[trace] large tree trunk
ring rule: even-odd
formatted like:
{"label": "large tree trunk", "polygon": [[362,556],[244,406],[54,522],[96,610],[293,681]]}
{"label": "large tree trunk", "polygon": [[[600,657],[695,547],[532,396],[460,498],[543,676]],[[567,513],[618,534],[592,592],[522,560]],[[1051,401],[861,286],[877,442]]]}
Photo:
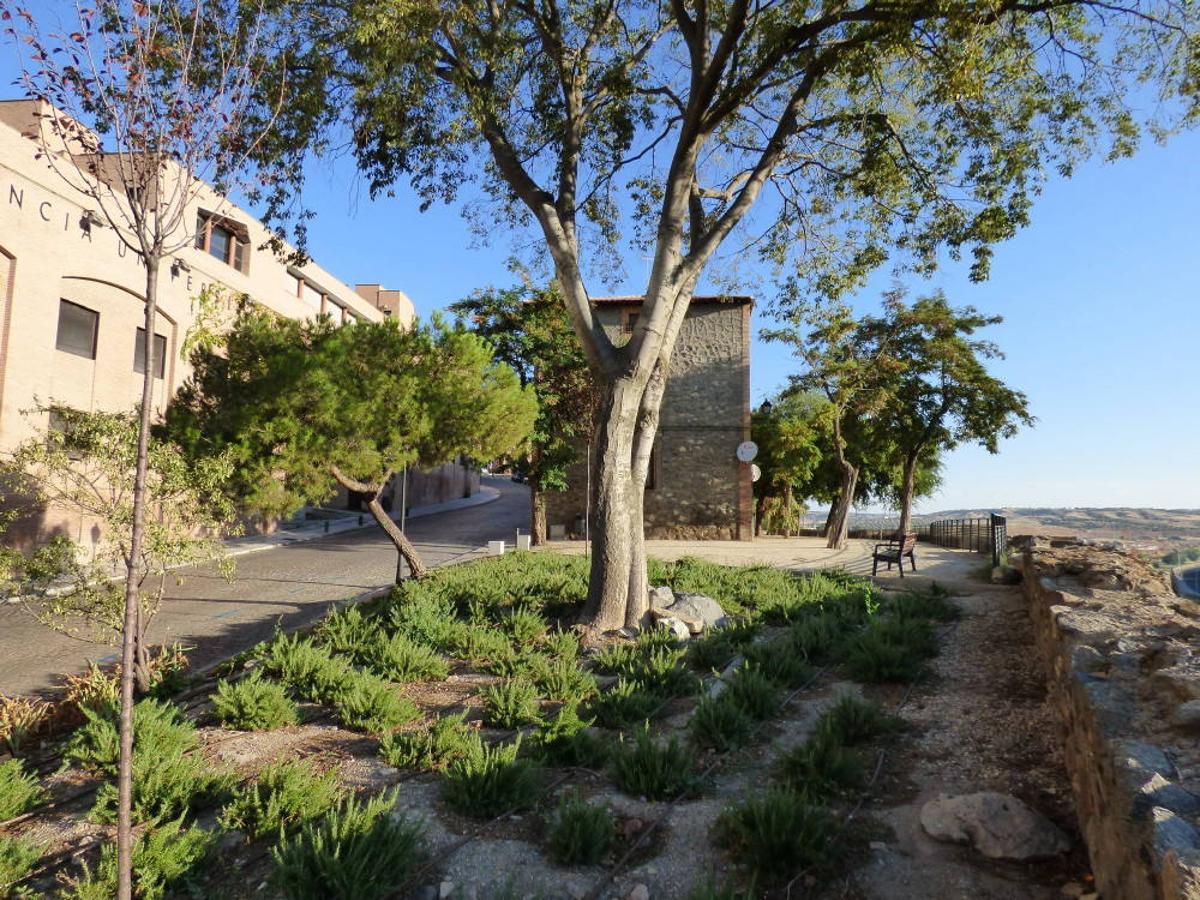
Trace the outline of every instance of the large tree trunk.
{"label": "large tree trunk", "polygon": [[649,609],[649,589],[644,524],[644,498],[659,419],[659,413],[666,382],[666,362],[660,358],[642,396],[634,440],[631,470],[629,531],[630,549],[629,587],[624,626],[630,628],[639,628]]}
{"label": "large tree trunk", "polygon": [[144,525],[148,460],[148,446],[153,395],[157,293],[160,259],[156,253],[145,254],[146,278],[144,341],[145,367],[139,413],[139,427],[132,502],[129,554],[126,561],[123,629],[122,633],[121,706],[119,728],[117,851],[118,900],[132,900],[132,760],[134,748],[133,715],[135,676],[140,608],[139,587],[141,579],[139,571]]}
{"label": "large tree trunk", "polygon": [[914,490],[916,465],[919,449],[907,454],[904,462],[903,477],[900,500],[900,520],[898,528],[898,540],[902,541],[904,536],[910,530],[911,522],[911,510]]}
{"label": "large tree trunk", "polygon": [[846,546],[849,528],[849,517],[857,482],[858,468],[848,462],[844,461],[838,464],[842,471],[842,480],[839,491],[839,495],[831,511],[831,522],[827,534],[827,549],[841,549]]}
{"label": "large tree trunk", "polygon": [[828,539],[834,524],[840,499],[840,495],[836,495],[831,502],[826,521],[823,528],[822,535]]}
{"label": "large tree trunk", "polygon": [[602,415],[594,446],[592,512],[590,526],[592,549],[588,597],[583,612],[583,620],[600,631],[618,629],[625,625],[630,582],[633,542],[631,513],[632,475],[632,459],[636,426],[642,391],[629,379],[622,376],[607,386]]}

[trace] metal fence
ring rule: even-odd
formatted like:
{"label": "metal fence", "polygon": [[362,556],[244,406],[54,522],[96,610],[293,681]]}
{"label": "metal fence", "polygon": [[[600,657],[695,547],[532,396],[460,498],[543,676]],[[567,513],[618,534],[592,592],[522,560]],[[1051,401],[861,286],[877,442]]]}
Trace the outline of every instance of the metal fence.
{"label": "metal fence", "polygon": [[918,539],[944,547],[969,550],[991,556],[993,566],[998,565],[1007,546],[1007,525],[1005,517],[993,514],[986,518],[939,520],[917,527]]}

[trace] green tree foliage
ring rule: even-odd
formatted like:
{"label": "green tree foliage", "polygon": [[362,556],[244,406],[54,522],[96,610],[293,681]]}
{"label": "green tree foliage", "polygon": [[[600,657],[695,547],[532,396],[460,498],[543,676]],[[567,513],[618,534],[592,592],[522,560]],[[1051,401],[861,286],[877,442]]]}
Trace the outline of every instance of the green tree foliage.
{"label": "green tree foliage", "polygon": [[392,320],[341,327],[325,316],[303,321],[285,319],[261,309],[241,309],[220,345],[198,347],[192,356],[193,374],[168,410],[165,427],[195,461],[228,453],[237,463],[237,477],[231,485],[235,497],[265,515],[282,515],[304,504],[329,500],[339,487],[364,494],[371,511],[415,577],[427,570],[413,547],[384,509],[382,495],[394,475],[408,465],[433,466],[464,456],[484,460],[507,453],[524,441],[532,426],[537,406],[532,390],[521,386],[510,367],[495,362],[487,344],[477,336],[435,321],[405,329]]}
{"label": "green tree foliage", "polygon": [[138,460],[139,416],[136,412],[86,412],[63,407],[41,408],[29,413],[37,425],[34,436],[17,446],[0,465],[0,475],[16,494],[23,497],[25,509],[66,513],[80,517],[90,530],[92,543],[78,546],[65,535],[54,535],[26,554],[11,548],[0,551],[0,574],[5,592],[21,597],[27,609],[46,626],[82,639],[113,643],[120,640],[124,625],[125,590],[116,577],[128,565],[136,575],[140,601],[135,631],[134,670],[140,691],[149,690],[151,678],[145,633],[160,604],[171,568],[217,560],[227,571],[231,566],[220,541],[211,536],[236,533],[235,510],[225,491],[234,471],[232,455],[220,451],[193,462],[186,459],[177,444],[165,438],[151,438],[147,446],[145,488],[149,511],[136,546],[130,528],[135,500],[134,475]]}
{"label": "green tree foliage", "polygon": [[1033,425],[1025,394],[1012,389],[987,371],[985,361],[1003,356],[994,343],[972,337],[979,329],[1002,322],[1002,317],[983,315],[972,307],[954,309],[940,292],[919,299],[910,306],[896,305],[892,311],[902,326],[897,354],[905,365],[893,398],[884,411],[884,428],[895,443],[901,465],[898,504],[901,512],[899,533],[908,532],[920,458],[932,449],[949,450],[963,443],[976,443],[996,454],[1000,438],[1013,436],[1020,425]]}
{"label": "green tree foliage", "polygon": [[[783,298],[846,295],[884,262],[928,272],[943,252],[972,254],[974,276],[985,277],[992,247],[1026,224],[1033,199],[1050,173],[1069,173],[1080,158],[1096,151],[1117,157],[1133,152],[1140,130],[1127,98],[1154,112],[1156,128],[1198,118],[1193,7],[1176,2],[978,0],[950,3],[860,0],[836,4],[555,0],[544,2],[278,2],[295,33],[288,58],[304,57],[271,152],[289,156],[296,179],[308,146],[328,146],[338,121],[348,121],[358,159],[375,192],[409,180],[425,204],[456,199],[462,185],[476,180],[490,199],[485,226],[492,232],[534,226],[552,262],[565,306],[604,396],[596,440],[589,619],[600,629],[638,623],[648,603],[640,502],[670,359],[693,291],[724,247],[752,248],[794,288]],[[589,298],[588,279],[611,272],[622,236],[650,259],[642,309],[630,341],[617,345],[606,333]]]}
{"label": "green tree foliage", "polygon": [[822,423],[825,401],[820,395],[795,391],[781,393],[774,402],[764,402],[752,416],[752,435],[760,450],[755,461],[763,473],[754,488],[757,510],[757,527],[770,533],[793,534],[798,532],[806,510],[800,501],[808,495],[806,487],[822,460],[820,441],[823,432]]}
{"label": "green tree foliage", "polygon": [[538,402],[538,414],[526,453],[515,463],[525,470],[531,493],[531,532],[533,544],[542,544],[546,538],[545,491],[566,490],[568,469],[577,460],[580,447],[591,438],[599,397],[578,339],[573,331],[556,285],[536,289],[528,284],[518,288],[481,290],[449,307],[475,332],[487,338],[494,348],[496,357],[517,372],[524,384],[532,385]]}

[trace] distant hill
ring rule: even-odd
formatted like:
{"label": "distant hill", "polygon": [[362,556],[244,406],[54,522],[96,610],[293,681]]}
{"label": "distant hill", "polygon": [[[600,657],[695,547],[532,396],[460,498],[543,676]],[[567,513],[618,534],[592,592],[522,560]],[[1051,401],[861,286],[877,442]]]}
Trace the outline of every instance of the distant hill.
{"label": "distant hill", "polygon": [[1138,549],[1165,553],[1173,549],[1200,545],[1200,509],[1166,509],[1115,507],[1101,508],[1047,508],[1025,507],[1021,508],[944,510],[915,517],[918,522],[984,516],[995,512],[1008,518],[1009,534],[1072,535],[1102,539],[1115,539],[1147,545]]}

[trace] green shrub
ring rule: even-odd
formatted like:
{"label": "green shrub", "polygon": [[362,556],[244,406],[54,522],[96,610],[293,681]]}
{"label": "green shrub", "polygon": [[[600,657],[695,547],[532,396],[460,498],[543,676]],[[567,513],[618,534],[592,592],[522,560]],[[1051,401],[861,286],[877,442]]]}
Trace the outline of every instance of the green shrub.
{"label": "green shrub", "polygon": [[809,803],[801,794],[775,787],[761,796],[753,797],[723,813],[717,823],[717,835],[735,860],[746,867],[756,879],[781,881],[801,870],[825,861],[834,829],[833,820],[826,811]]}
{"label": "green shrub", "polygon": [[515,648],[505,640],[502,649],[489,657],[483,668],[489,673],[508,678],[517,677],[531,677],[535,662],[549,663],[549,659],[536,652]]}
{"label": "green shrub", "polygon": [[736,705],[755,720],[768,720],[778,712],[780,704],[780,693],[777,685],[755,668],[746,663],[729,676],[726,688],[722,695],[729,695],[729,701]]}
{"label": "green shrub", "polygon": [[408,682],[442,680],[449,675],[449,666],[445,659],[429,647],[398,634],[389,637],[382,636],[364,648],[361,659],[362,663],[381,676],[396,682]]}
{"label": "green shrub", "polygon": [[283,686],[275,682],[263,680],[259,671],[255,673],[234,683],[224,679],[218,684],[216,693],[211,696],[215,713],[224,727],[242,730],[267,730],[294,724],[298,721],[297,706],[288,696]]}
{"label": "green shrub", "polygon": [[465,724],[466,712],[440,718],[428,729],[386,734],[380,742],[380,756],[387,763],[398,768],[413,768],[425,771],[444,768],[453,760],[482,751],[479,733]]}
{"label": "green shrub", "polygon": [[744,655],[747,663],[753,666],[765,676],[775,682],[791,687],[799,687],[811,679],[813,671],[806,661],[805,656],[797,652],[793,644],[786,636],[765,643],[751,644],[745,648]]}
{"label": "green shrub", "polygon": [[687,649],[687,659],[691,665],[704,671],[721,670],[752,641],[758,629],[753,625],[741,623],[710,631],[702,637],[696,638],[689,642]]}
{"label": "green shrub", "polygon": [[[86,770],[116,776],[119,756],[119,733],[118,728],[119,706],[107,705],[97,709],[82,708],[85,721],[70,737],[63,747],[63,761],[76,763]],[[136,704],[133,711],[135,748],[152,748],[154,753],[167,756],[186,752],[200,746],[194,725],[183,718],[176,706],[152,699],[143,699]]]}
{"label": "green shrub", "polygon": [[788,785],[812,798],[825,798],[862,783],[863,774],[861,761],[855,752],[847,748],[834,736],[818,730],[806,742],[787,753],[780,761],[781,776]]}
{"label": "green shrub", "polygon": [[527,645],[535,643],[546,633],[548,626],[541,613],[534,609],[522,606],[513,609],[511,613],[504,619],[504,626],[516,644],[521,645]]}
{"label": "green shrub", "polygon": [[571,632],[553,631],[546,636],[543,642],[544,651],[555,659],[577,662],[579,654],[579,638]]}
{"label": "green shrub", "polygon": [[553,660],[539,655],[531,660],[530,673],[534,683],[545,699],[570,703],[583,700],[596,694],[598,689],[595,678],[589,673],[579,668],[576,661],[563,658]]}
{"label": "green shrub", "polygon": [[540,710],[536,687],[522,679],[512,679],[484,688],[482,694],[489,722],[492,726],[502,728],[516,728],[522,725],[539,722]]}
{"label": "green shrub", "polygon": [[[216,835],[199,827],[185,828],[181,819],[162,824],[139,835],[134,842],[132,859],[135,895],[142,900],[156,900],[192,881],[216,843]],[[94,870],[85,866],[81,878],[69,880],[65,896],[77,900],[111,900],[117,893],[117,863],[115,843],[107,843],[102,847],[99,862]]]}
{"label": "green shrub", "polygon": [[414,720],[421,715],[421,711],[411,700],[398,694],[394,686],[379,678],[363,673],[357,673],[339,691],[334,701],[339,720],[345,727],[375,734],[389,731]]}
{"label": "green shrub", "polygon": [[0,762],[0,821],[4,821],[20,815],[41,803],[47,794],[34,774],[25,772],[22,762],[18,759],[14,758]]}
{"label": "green shrub", "polygon": [[613,768],[615,779],[622,790],[634,796],[641,796],[651,800],[666,800],[691,791],[696,783],[693,768],[694,762],[690,753],[673,737],[666,743],[655,741],[646,725],[636,731],[632,744],[623,738],[613,754]]}
{"label": "green shrub", "polygon": [[310,761],[300,760],[273,763],[264,768],[253,781],[239,787],[222,810],[219,819],[222,829],[239,830],[252,839],[270,835],[280,837],[304,823],[317,819],[335,806],[343,795],[335,769],[321,774]]}
{"label": "green shrub", "polygon": [[358,607],[352,606],[328,615],[315,630],[322,645],[335,653],[343,654],[359,659],[369,646],[379,639],[381,630],[376,622],[366,619]]}
{"label": "green shrub", "polygon": [[548,823],[547,842],[551,856],[559,863],[565,865],[594,865],[601,861],[612,845],[615,834],[615,824],[611,811],[606,807],[587,803],[576,794],[571,794],[563,799]]}
{"label": "green shrub", "polygon": [[688,895],[688,900],[749,900],[757,896],[753,882],[743,891],[731,885],[718,885],[714,879],[710,877],[705,883],[693,889]]}
{"label": "green shrub", "polygon": [[960,609],[948,599],[948,594],[935,586],[928,593],[907,592],[894,596],[887,605],[891,613],[900,618],[930,619],[938,621],[951,621],[959,617]]}
{"label": "green shrub", "polygon": [[[178,750],[161,754],[154,745],[140,746],[135,744],[133,760],[133,813],[136,821],[143,822],[153,819],[173,819],[215,804],[233,787],[234,779],[230,773],[214,766],[198,752],[188,755]],[[116,822],[117,792],[116,784],[110,781],[100,786],[90,816],[96,822],[107,823]]]}
{"label": "green shrub", "polygon": [[602,674],[632,676],[637,670],[641,655],[641,650],[633,643],[615,643],[604,648],[593,657],[594,668]]}
{"label": "green shrub", "polygon": [[463,624],[462,630],[454,638],[449,649],[450,652],[479,666],[485,665],[494,660],[514,658],[518,656],[507,636],[493,627]]}
{"label": "green shrub", "polygon": [[451,762],[446,771],[444,790],[445,799],[451,807],[464,814],[483,819],[494,818],[502,813],[526,808],[536,803],[541,790],[541,778],[536,768],[529,760],[518,758],[520,739],[507,745],[483,746],[481,752],[460,757]]}
{"label": "green shrub", "polygon": [[786,637],[788,644],[796,656],[810,663],[818,665],[828,662],[841,641],[843,631],[842,627],[832,615],[821,614],[804,618],[791,626]]}
{"label": "green shrub", "polygon": [[29,875],[33,869],[42,852],[38,846],[24,839],[0,835],[0,896],[8,896],[21,897],[19,893],[9,894],[5,888]]}
{"label": "green shrub", "polygon": [[601,735],[587,729],[591,723],[580,718],[577,704],[565,704],[558,711],[555,718],[545,723],[534,733],[533,738],[539,758],[550,764],[595,769],[603,767],[611,756],[611,741]]}
{"label": "green shrub", "polygon": [[878,703],[861,700],[846,693],[820,717],[817,727],[818,733],[825,733],[845,746],[853,746],[873,739],[896,730],[901,726],[901,720],[884,712]]}
{"label": "green shrub", "polygon": [[657,649],[673,649],[677,647],[679,642],[673,631],[664,625],[658,624],[651,627],[647,627],[639,631],[635,639],[636,645],[643,653]]}
{"label": "green shrub", "polygon": [[329,650],[313,643],[311,639],[294,636],[277,635],[271,641],[262,645],[257,652],[266,673],[275,675],[300,696],[309,700],[326,703],[332,702],[337,695],[356,674],[355,670],[343,659],[332,657]]}
{"label": "green shrub", "polygon": [[664,646],[653,646],[643,651],[631,676],[641,684],[643,688],[664,697],[677,697],[690,696],[696,692],[700,682],[696,675],[687,668],[683,661],[687,650]]}
{"label": "green shrub", "polygon": [[910,683],[918,679],[924,672],[926,659],[937,652],[936,634],[928,621],[912,619],[882,619],[873,622],[849,642],[845,652],[845,668],[850,677],[867,683],[882,683],[889,682]]}
{"label": "green shrub", "polygon": [[387,609],[387,617],[391,630],[412,640],[446,652],[455,652],[455,648],[469,629],[468,625],[457,618],[453,605],[444,599],[433,597],[423,597],[404,602],[398,600],[395,593]]}
{"label": "green shrub", "polygon": [[610,688],[597,698],[591,701],[589,711],[600,726],[615,729],[624,729],[642,722],[656,714],[664,703],[664,699],[658,695],[644,690],[636,682],[621,678]]}
{"label": "green shrub", "polygon": [[729,697],[727,690],[716,697],[705,697],[699,702],[689,723],[692,740],[699,746],[722,752],[738,749],[748,743],[754,730],[754,721],[740,706]]}
{"label": "green shrub", "polygon": [[284,839],[271,853],[277,867],[273,879],[284,895],[292,900],[380,900],[398,890],[415,870],[426,854],[422,824],[393,816],[396,794],[391,791],[362,803],[351,797],[317,821],[305,823],[295,835]]}

